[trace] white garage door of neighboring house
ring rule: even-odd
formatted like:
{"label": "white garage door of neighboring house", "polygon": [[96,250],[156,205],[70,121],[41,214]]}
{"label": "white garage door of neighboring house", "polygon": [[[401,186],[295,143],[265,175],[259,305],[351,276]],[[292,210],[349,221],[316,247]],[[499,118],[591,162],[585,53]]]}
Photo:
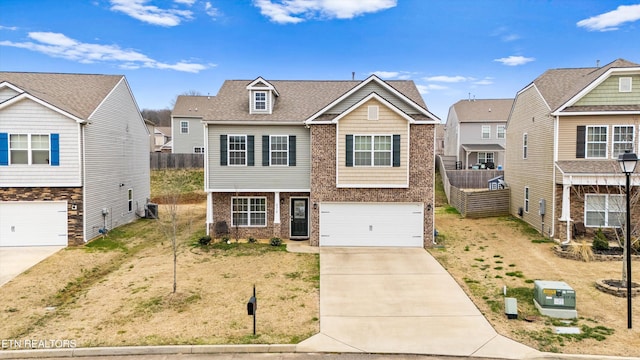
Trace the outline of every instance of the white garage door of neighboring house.
{"label": "white garage door of neighboring house", "polygon": [[379,247],[383,246],[396,247],[423,247],[424,213],[422,203],[320,203],[320,246],[366,246]]}
{"label": "white garage door of neighboring house", "polygon": [[12,201],[10,202],[0,202],[0,246],[49,246],[51,245],[62,246],[68,245],[67,202],[43,201],[26,202],[18,201]]}

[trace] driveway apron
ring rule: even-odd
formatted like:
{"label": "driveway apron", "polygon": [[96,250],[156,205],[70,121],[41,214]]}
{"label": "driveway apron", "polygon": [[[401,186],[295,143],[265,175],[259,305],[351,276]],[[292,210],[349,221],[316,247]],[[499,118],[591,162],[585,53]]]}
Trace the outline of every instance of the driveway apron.
{"label": "driveway apron", "polygon": [[414,248],[320,248],[320,333],[298,345],[298,351],[429,354],[436,355],[492,357],[517,359],[535,355],[537,351],[497,334],[473,303],[446,270],[424,249]]}
{"label": "driveway apron", "polygon": [[60,246],[35,246],[31,247],[0,247],[0,287],[33,266],[62,249],[65,247]]}

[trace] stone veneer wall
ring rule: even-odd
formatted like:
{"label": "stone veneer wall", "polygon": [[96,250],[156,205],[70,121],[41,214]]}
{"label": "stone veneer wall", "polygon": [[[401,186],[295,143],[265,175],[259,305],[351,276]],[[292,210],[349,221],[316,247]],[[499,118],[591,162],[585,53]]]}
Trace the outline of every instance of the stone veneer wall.
{"label": "stone veneer wall", "polygon": [[235,239],[236,233],[236,228],[232,227],[231,216],[231,198],[236,196],[249,197],[266,197],[267,207],[267,219],[265,227],[238,227],[237,232],[238,239],[245,239],[251,236],[257,239],[269,239],[272,237],[278,237],[284,239],[289,239],[290,217],[290,197],[309,197],[309,193],[280,193],[280,198],[281,202],[280,209],[280,224],[274,224],[273,218],[274,210],[274,192],[252,192],[250,193],[212,193],[213,211],[213,224],[210,230],[210,235],[215,236],[213,227],[217,221],[226,221],[229,227],[230,235],[231,239]]}
{"label": "stone veneer wall", "polygon": [[[595,188],[591,186],[572,186],[570,196],[571,207],[570,210],[570,215],[573,222],[585,222],[584,195],[585,191],[588,193],[597,193]],[[557,220],[562,216],[562,199],[563,185],[556,183],[556,208],[554,222],[555,220],[555,231],[554,238],[558,239],[562,241],[566,240],[566,222]],[[632,188],[631,205],[631,224],[640,224],[640,204],[636,202],[634,205],[634,188]],[[598,186],[599,193],[619,194],[621,189],[617,186]],[[595,232],[598,228],[592,227],[586,227],[587,233],[584,238],[591,240],[594,236]],[[573,223],[570,223],[570,231],[571,237],[573,233]],[[609,229],[603,228],[606,234]],[[636,225],[637,231],[640,230]],[[632,231],[635,229],[632,226]]]}
{"label": "stone veneer wall", "polygon": [[410,153],[409,188],[336,188],[336,125],[311,125],[311,132],[311,198],[310,202],[311,224],[310,245],[319,246],[319,209],[315,208],[312,204],[326,202],[424,202],[424,247],[432,246],[433,241],[433,210],[428,210],[428,206],[433,208],[435,162],[434,161],[434,125],[410,125]]}
{"label": "stone veneer wall", "polygon": [[[84,244],[83,233],[83,194],[82,187],[33,187],[17,188],[4,188],[0,190],[0,201],[67,201],[68,231],[68,246]],[[76,204],[76,210],[72,210],[72,204]]]}

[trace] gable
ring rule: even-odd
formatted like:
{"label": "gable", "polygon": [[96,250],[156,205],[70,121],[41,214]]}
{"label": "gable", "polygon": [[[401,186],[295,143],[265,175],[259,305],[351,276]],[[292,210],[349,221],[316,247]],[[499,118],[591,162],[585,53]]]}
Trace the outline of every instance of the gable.
{"label": "gable", "polygon": [[1,103],[21,93],[12,87],[4,85],[6,86],[0,86],[0,103]]}
{"label": "gable", "polygon": [[375,93],[389,102],[399,109],[408,114],[417,114],[419,113],[414,106],[411,106],[401,99],[396,95],[391,93],[388,89],[383,87],[379,84],[372,81],[362,87],[348,97],[336,104],[325,112],[327,114],[339,114],[347,110],[371,94]]}
{"label": "gable", "polygon": [[[574,106],[587,106],[610,105],[635,105],[640,104],[640,74],[636,74],[632,75],[613,75],[609,77],[576,102]],[[631,78],[631,92],[620,92],[620,78]]]}

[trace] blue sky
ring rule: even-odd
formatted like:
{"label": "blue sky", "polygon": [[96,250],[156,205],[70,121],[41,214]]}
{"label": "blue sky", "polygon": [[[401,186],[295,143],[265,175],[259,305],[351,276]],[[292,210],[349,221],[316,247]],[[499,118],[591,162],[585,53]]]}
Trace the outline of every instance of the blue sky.
{"label": "blue sky", "polygon": [[356,79],[364,79],[374,72],[384,79],[411,79],[416,83],[431,111],[445,122],[449,106],[463,98],[509,98],[546,70],[552,68],[595,66],[598,59],[604,65],[620,57],[640,64],[640,1],[580,0],[241,0],[92,0],[83,1],[35,0],[22,1],[0,0],[0,71],[14,71],[125,74],[140,108],[158,109],[169,108],[177,95],[193,91],[214,96],[225,79],[254,79],[261,76],[268,80],[301,79],[350,80],[354,71]]}

